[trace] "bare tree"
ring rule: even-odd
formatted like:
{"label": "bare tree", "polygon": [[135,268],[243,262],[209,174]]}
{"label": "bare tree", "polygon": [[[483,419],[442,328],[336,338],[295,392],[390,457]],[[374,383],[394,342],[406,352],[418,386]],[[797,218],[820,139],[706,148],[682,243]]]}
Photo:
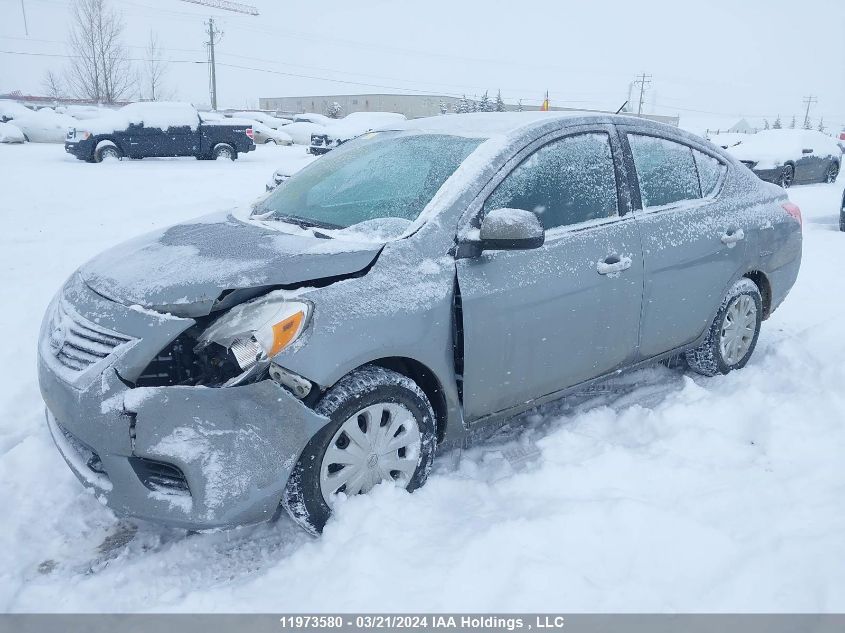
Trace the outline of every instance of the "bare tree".
{"label": "bare tree", "polygon": [[158,36],[154,31],[150,31],[148,43],[145,54],[145,76],[144,80],[149,93],[148,99],[155,101],[164,98],[163,81],[165,75],[167,71],[167,63],[162,56],[162,50],[160,46]]}
{"label": "bare tree", "polygon": [[65,88],[64,83],[60,77],[55,74],[52,70],[48,70],[43,79],[42,86],[48,97],[55,101],[59,100],[65,96]]}
{"label": "bare tree", "polygon": [[104,103],[113,103],[128,95],[132,89],[135,78],[124,46],[121,41],[124,25],[121,16],[113,11],[105,0],[75,0],[72,10],[69,42],[72,55],[69,82],[72,89],[78,96]]}

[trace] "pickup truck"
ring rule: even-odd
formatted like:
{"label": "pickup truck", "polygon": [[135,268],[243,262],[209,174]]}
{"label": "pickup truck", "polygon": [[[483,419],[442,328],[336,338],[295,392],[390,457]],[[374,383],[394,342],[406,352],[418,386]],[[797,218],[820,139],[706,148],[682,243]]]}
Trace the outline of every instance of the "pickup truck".
{"label": "pickup truck", "polygon": [[106,159],[191,156],[201,159],[224,159],[235,160],[239,154],[254,150],[253,129],[248,123],[222,120],[204,120],[196,109],[188,103],[149,102],[129,104],[100,118],[81,121],[78,127],[68,128],[64,150],[79,159],[89,162],[100,162]]}

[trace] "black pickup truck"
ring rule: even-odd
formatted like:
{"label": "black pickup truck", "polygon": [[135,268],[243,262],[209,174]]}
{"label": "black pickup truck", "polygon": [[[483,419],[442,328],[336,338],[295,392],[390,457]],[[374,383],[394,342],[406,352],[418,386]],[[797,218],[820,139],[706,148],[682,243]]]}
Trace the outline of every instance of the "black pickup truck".
{"label": "black pickup truck", "polygon": [[68,130],[64,149],[78,159],[90,162],[100,162],[105,159],[127,157],[131,158],[193,156],[199,159],[226,159],[235,160],[239,154],[254,150],[253,129],[248,123],[239,123],[225,120],[204,120],[192,105],[180,103],[149,102],[129,104],[101,118],[81,121],[79,126]]}

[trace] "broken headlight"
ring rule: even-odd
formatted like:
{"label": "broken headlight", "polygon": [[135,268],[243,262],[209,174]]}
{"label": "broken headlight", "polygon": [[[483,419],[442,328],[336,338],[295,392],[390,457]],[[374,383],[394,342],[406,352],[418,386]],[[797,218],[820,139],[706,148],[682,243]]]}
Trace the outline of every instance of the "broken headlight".
{"label": "broken headlight", "polygon": [[197,349],[203,349],[214,343],[224,348],[231,354],[242,373],[226,383],[234,384],[267,368],[271,359],[294,343],[306,329],[313,309],[310,302],[271,295],[234,307],[209,326],[199,337]]}

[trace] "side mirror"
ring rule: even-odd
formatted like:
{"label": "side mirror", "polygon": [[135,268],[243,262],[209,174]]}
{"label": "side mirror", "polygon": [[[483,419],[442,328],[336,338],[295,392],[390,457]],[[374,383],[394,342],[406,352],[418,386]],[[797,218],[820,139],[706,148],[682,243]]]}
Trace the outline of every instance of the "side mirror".
{"label": "side mirror", "polygon": [[813,153],[813,149],[808,149],[806,148],[802,150],[802,154],[811,154]]}
{"label": "side mirror", "polygon": [[521,209],[505,208],[500,208],[488,212],[483,219],[480,231],[481,247],[485,249],[496,250],[517,250],[538,248],[544,244],[545,236],[544,227],[535,213]]}

